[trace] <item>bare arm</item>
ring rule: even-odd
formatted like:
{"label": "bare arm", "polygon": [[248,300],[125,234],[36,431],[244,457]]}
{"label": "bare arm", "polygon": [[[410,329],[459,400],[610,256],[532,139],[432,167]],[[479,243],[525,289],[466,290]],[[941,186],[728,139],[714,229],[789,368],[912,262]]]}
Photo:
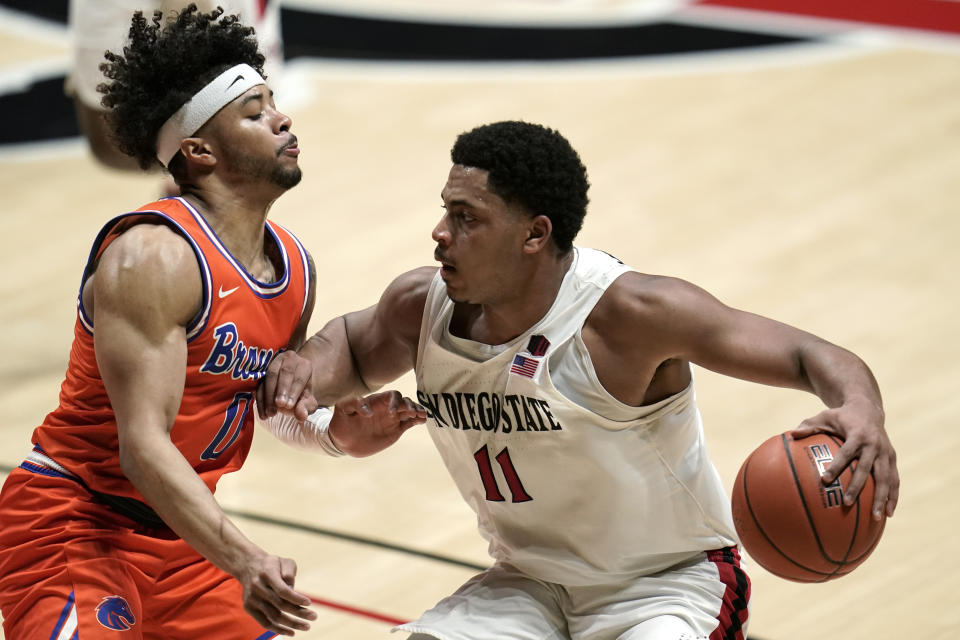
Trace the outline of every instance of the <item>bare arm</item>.
{"label": "bare arm", "polygon": [[[394,391],[365,395],[413,368],[417,352],[420,326],[429,285],[436,272],[436,268],[423,268],[403,274],[390,284],[376,305],[332,320],[304,344],[297,353],[285,352],[275,358],[257,392],[258,416],[276,436],[283,432],[285,441],[310,441],[325,451],[332,448],[356,457],[368,456],[390,446],[408,429],[424,422],[426,414],[422,407]],[[320,405],[328,406],[337,403],[332,416],[327,415],[324,423],[312,424],[306,419]],[[294,420],[285,420],[281,413],[292,414]]]}
{"label": "bare arm", "polygon": [[366,394],[395,379],[414,367],[420,327],[427,291],[436,269],[426,267],[408,272],[395,279],[387,288],[376,305],[332,319],[299,349],[299,359],[287,354],[285,358],[275,358],[257,395],[260,418],[272,417],[278,411],[291,411],[302,421],[313,409],[303,398],[314,399],[322,405],[330,405],[347,398]]}
{"label": "bare arm", "polygon": [[428,291],[437,269],[433,267],[424,267],[406,273],[398,277],[386,289],[376,306],[345,316],[346,337],[352,355],[356,373],[363,384],[369,388],[377,388],[394,380],[415,366],[422,319]]}
{"label": "bare arm", "polygon": [[245,537],[223,512],[211,493],[169,437],[182,398],[187,352],[185,327],[199,307],[202,294],[197,260],[185,240],[165,226],[140,225],[126,232],[105,250],[87,288],[92,294],[97,362],[117,419],[121,467],[133,485],[176,533],[215,565],[239,579],[244,588],[244,604],[250,614],[267,628],[286,635],[309,626],[301,618],[313,618],[314,614],[304,608],[310,600],[291,588],[296,569],[292,561],[269,555]]}
{"label": "bare arm", "polygon": [[816,336],[768,318],[730,308],[700,288],[679,280],[632,273],[622,276],[606,293],[585,327],[584,335],[603,385],[623,401],[636,405],[651,386],[657,386],[660,369],[667,363],[685,368],[689,361],[719,373],[759,383],[803,390],[816,394],[829,409],[804,421],[794,433],[798,438],[819,431],[836,433],[846,441],[823,478],[829,483],[855,458],[859,462],[846,495],[850,501],[860,492],[871,470],[876,481],[874,516],[892,515],[897,503],[899,482],[895,453],[884,428],[884,415],[880,391],[872,372],[858,356]]}

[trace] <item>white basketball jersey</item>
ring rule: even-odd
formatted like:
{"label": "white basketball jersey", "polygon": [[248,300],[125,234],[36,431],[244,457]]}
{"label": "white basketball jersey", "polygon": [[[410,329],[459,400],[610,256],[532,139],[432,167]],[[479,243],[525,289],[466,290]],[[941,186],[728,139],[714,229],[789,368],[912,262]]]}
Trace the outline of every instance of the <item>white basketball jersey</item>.
{"label": "white basketball jersey", "polygon": [[427,410],[427,428],[460,492],[477,514],[479,527],[493,557],[541,580],[569,585],[597,584],[658,572],[703,551],[737,544],[727,495],[707,453],[692,385],[677,395],[650,406],[629,408],[603,390],[581,337],[583,323],[608,286],[629,268],[603,252],[575,247],[574,260],[548,313],[523,335],[505,345],[483,345],[450,335],[448,329],[454,306],[438,273],[431,286],[425,306],[416,370],[418,400]]}

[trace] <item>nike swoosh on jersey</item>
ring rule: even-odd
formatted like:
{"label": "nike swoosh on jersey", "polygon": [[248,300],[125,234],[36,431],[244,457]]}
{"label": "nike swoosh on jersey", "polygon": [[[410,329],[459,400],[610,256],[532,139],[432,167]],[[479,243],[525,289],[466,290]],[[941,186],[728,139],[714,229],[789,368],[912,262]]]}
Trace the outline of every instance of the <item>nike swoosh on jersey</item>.
{"label": "nike swoosh on jersey", "polygon": [[226,290],[223,289],[222,285],[221,285],[218,292],[218,297],[222,299],[228,296],[237,290],[239,286]]}

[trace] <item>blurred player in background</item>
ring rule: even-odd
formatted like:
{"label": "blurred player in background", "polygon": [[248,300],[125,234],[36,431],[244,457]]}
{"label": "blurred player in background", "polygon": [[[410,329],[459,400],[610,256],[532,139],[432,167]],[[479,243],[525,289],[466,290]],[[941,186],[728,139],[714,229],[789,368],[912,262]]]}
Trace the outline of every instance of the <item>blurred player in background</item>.
{"label": "blurred player in background", "polygon": [[[73,98],[79,126],[95,158],[104,165],[112,168],[139,171],[136,161],[118,149],[105,118],[107,110],[101,103],[102,95],[96,88],[106,80],[100,68],[106,51],[120,52],[127,41],[131,16],[136,10],[150,16],[154,10],[161,10],[164,16],[171,16],[189,3],[185,0],[69,0],[69,23],[72,41],[74,64],[67,81],[67,93]],[[211,11],[218,6],[222,7],[226,15],[237,15],[244,24],[254,28],[261,52],[265,57],[264,76],[276,88],[283,63],[279,0],[199,0],[196,4],[201,11]]]}

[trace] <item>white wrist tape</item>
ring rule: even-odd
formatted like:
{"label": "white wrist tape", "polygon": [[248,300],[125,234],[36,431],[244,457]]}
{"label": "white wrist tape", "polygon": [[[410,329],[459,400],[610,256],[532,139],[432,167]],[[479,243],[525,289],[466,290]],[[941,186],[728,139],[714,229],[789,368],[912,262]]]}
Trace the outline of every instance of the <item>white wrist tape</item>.
{"label": "white wrist tape", "polygon": [[180,149],[180,145],[183,140],[193,135],[222,108],[254,86],[266,82],[255,69],[245,64],[239,64],[222,73],[199,91],[173,114],[160,128],[157,138],[157,158],[166,167]]}
{"label": "white wrist tape", "polygon": [[264,427],[272,433],[281,441],[295,448],[310,451],[322,451],[331,457],[339,457],[345,455],[333,442],[329,432],[329,428],[333,415],[333,410],[322,406],[314,412],[301,424],[294,416],[283,413],[278,413],[265,421],[257,421]]}

